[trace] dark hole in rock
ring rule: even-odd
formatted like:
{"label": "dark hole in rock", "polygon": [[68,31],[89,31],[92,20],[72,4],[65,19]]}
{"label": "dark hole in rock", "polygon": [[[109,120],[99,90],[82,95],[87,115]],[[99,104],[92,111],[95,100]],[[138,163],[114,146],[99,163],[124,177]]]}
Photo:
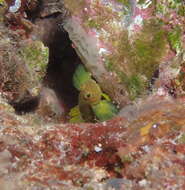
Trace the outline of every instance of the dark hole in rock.
{"label": "dark hole in rock", "polygon": [[30,97],[19,101],[20,102],[10,102],[10,106],[11,104],[14,108],[16,113],[20,115],[22,115],[22,114],[30,112],[35,111],[38,106],[40,98],[41,97]]}
{"label": "dark hole in rock", "polygon": [[29,1],[25,1],[25,11],[27,16],[30,21],[34,22],[39,16],[40,12],[42,8],[43,0],[37,1],[39,0],[33,0]]}
{"label": "dark hole in rock", "polygon": [[81,61],[77,54],[72,46],[72,42],[69,38],[68,34],[64,29],[58,28],[54,35],[53,40],[48,44],[49,50],[49,61],[47,71],[44,82],[45,85],[53,89],[58,97],[66,106],[69,109],[74,106],[77,105],[78,101],[78,92],[73,85],[72,77],[77,66],[77,65],[81,63]]}
{"label": "dark hole in rock", "polygon": [[159,78],[159,69],[155,69],[157,70],[154,72],[152,77],[149,83],[148,89],[148,93],[150,93],[152,91],[153,87],[153,86],[158,78]]}
{"label": "dark hole in rock", "polygon": [[[54,90],[59,100],[65,107],[66,113],[73,107],[78,104],[78,92],[73,85],[72,78],[77,65],[81,63],[80,59],[72,46],[72,43],[66,31],[58,25],[56,23],[56,19],[54,14],[54,18],[50,17],[45,19],[46,21],[43,22],[44,19],[41,19],[41,24],[42,22],[46,30],[44,35],[41,38],[44,44],[49,47],[49,61],[45,77],[43,81],[43,85],[50,88]],[[39,105],[39,101],[41,97],[32,97],[26,98],[22,100],[17,103],[11,103],[15,110],[19,114],[23,114],[29,112],[35,111]],[[51,28],[47,30],[47,22],[54,25],[49,27]],[[51,19],[55,22],[50,22]]]}

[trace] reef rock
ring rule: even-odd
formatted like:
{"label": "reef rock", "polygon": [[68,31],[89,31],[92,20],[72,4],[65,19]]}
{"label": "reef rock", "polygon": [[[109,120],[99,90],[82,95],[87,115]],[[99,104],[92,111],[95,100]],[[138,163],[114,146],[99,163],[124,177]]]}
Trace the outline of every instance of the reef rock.
{"label": "reef rock", "polygon": [[0,104],[0,142],[1,146],[0,153],[1,157],[0,162],[1,167],[0,170],[1,175],[0,180],[2,190],[7,190],[26,189],[30,190],[39,189],[72,189],[81,190],[83,189],[106,190],[110,188],[120,190],[126,189],[131,190],[139,189],[144,190],[168,189],[181,190],[185,188],[184,162],[185,146],[185,122],[184,118],[185,110],[184,105],[180,102],[175,102],[167,98],[161,98],[151,97],[150,101],[159,103],[155,108],[153,105],[147,107],[140,105],[140,110],[142,110],[133,121],[129,121],[126,117],[118,117],[106,122],[94,124],[61,124],[63,123],[54,124],[39,120],[37,115],[33,114],[29,114],[22,116],[17,116],[11,107],[1,99]]}
{"label": "reef rock", "polygon": [[[67,189],[76,190],[159,190],[163,189],[172,190],[185,190],[185,101],[184,94],[185,90],[184,49],[184,2],[179,0],[154,1],[116,0],[66,0],[60,1],[44,0],[39,13],[40,21],[52,16],[51,20],[57,25],[60,19],[57,15],[67,12],[59,27],[63,27],[68,32],[74,47],[87,68],[103,89],[116,103],[123,107],[117,116],[108,121],[96,123],[81,123],[75,124],[65,123],[64,110],[55,92],[42,83],[48,61],[48,48],[44,46],[42,42],[34,39],[37,35],[28,30],[26,23],[35,25],[23,15],[30,12],[25,12],[21,5],[17,12],[9,14],[9,4],[0,9],[6,17],[0,17],[0,32],[0,159],[0,190],[63,190]],[[36,110],[18,116],[16,108],[11,106],[30,98],[36,97]],[[37,5],[38,1],[34,0],[33,8]],[[137,99],[136,103],[125,105]],[[5,1],[0,0],[0,4],[4,5]],[[28,4],[32,1],[20,1]],[[47,8],[52,4],[52,10]],[[51,26],[47,31],[52,31]],[[46,41],[49,45],[52,41]],[[69,73],[63,69],[63,73]],[[48,20],[46,26],[50,25]],[[44,30],[44,21],[42,26]]]}
{"label": "reef rock", "polygon": [[41,82],[45,74],[47,66],[48,61],[48,57],[49,51],[47,47],[45,47],[41,41],[26,39],[24,34],[24,30],[16,30],[14,31],[9,28],[5,27],[3,23],[0,23],[0,72],[1,72],[0,79],[0,91],[7,101],[13,103],[17,103],[30,97],[38,95],[41,87]]}
{"label": "reef rock", "polygon": [[[185,41],[184,32],[185,30],[184,25],[185,5],[184,1],[166,0],[168,1],[136,0],[82,0],[78,2],[75,0],[64,0],[64,5],[71,15],[64,20],[64,27],[73,42],[75,49],[88,69],[93,75],[107,94],[118,104],[122,107],[134,100],[147,94],[150,88],[154,83],[156,78],[168,67],[165,77],[159,77],[155,90],[161,87],[169,86],[170,81],[178,75],[181,65],[184,61],[184,47]],[[183,58],[178,58],[182,56]]]}

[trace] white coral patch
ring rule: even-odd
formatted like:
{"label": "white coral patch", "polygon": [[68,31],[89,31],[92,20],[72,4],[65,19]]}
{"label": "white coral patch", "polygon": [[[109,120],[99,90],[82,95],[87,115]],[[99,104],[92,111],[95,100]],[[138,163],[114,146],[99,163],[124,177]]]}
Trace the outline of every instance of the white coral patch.
{"label": "white coral patch", "polygon": [[157,93],[159,96],[163,96],[167,94],[166,93],[165,90],[161,87],[162,88],[158,88]]}
{"label": "white coral patch", "polygon": [[141,25],[142,25],[143,21],[143,17],[142,19],[141,15],[137,15],[134,20],[134,24]]}
{"label": "white coral patch", "polygon": [[100,48],[99,51],[100,56],[101,55],[109,52],[104,48]]}
{"label": "white coral patch", "polygon": [[9,11],[13,13],[17,12],[21,6],[21,0],[15,0],[15,1],[14,5],[13,5],[9,7]]}
{"label": "white coral patch", "polygon": [[96,144],[94,148],[95,152],[100,152],[104,149],[102,149],[102,145],[100,144],[97,145]]}
{"label": "white coral patch", "polygon": [[148,180],[144,179],[140,181],[139,182],[139,186],[143,187],[147,185],[147,181]]}
{"label": "white coral patch", "polygon": [[143,25],[143,19],[141,15],[137,15],[134,19],[132,23],[128,26],[129,36],[133,35],[131,34],[134,33],[135,29],[135,27],[136,25],[141,26]]}
{"label": "white coral patch", "polygon": [[[137,5],[138,8],[142,9],[146,9],[147,8],[152,4],[152,0],[146,0],[145,2]],[[139,2],[139,0],[136,1]]]}

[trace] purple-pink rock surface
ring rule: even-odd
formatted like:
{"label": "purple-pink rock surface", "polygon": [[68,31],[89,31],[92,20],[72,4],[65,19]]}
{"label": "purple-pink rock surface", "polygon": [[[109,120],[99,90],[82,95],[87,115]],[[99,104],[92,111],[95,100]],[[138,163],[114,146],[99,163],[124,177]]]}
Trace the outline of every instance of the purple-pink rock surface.
{"label": "purple-pink rock surface", "polygon": [[[70,16],[64,21],[64,28],[67,30],[76,50],[84,63],[102,87],[105,92],[110,95],[113,100],[122,107],[134,100],[147,94],[148,89],[155,83],[155,78],[159,78],[158,82],[154,85],[156,92],[160,87],[164,88],[170,80],[175,78],[179,73],[180,68],[184,61],[184,45],[185,39],[184,32],[185,30],[184,25],[185,6],[184,1],[166,0],[168,1],[134,0],[82,0],[78,2],[74,0],[64,0],[64,6],[69,10]],[[165,76],[160,74],[163,70],[167,70]]]}

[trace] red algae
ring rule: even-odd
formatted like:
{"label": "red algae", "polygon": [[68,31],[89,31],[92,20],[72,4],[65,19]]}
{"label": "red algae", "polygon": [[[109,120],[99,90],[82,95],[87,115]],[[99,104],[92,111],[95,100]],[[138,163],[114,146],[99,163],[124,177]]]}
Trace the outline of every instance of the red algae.
{"label": "red algae", "polygon": [[[78,124],[59,124],[37,130],[34,136],[21,131],[18,126],[23,125],[15,123],[15,127],[7,127],[1,130],[0,136],[2,148],[0,152],[8,151],[11,156],[10,172],[22,173],[22,183],[33,184],[37,186],[50,187],[56,186],[56,188],[69,187],[72,189],[75,187],[85,187],[94,180],[93,173],[101,170],[105,172],[98,180],[96,178],[96,183],[100,183],[105,178],[121,178],[129,180],[132,185],[139,187],[144,183],[147,189],[156,184],[158,184],[160,188],[164,188],[168,183],[168,186],[178,185],[179,189],[183,189],[184,181],[184,164],[182,156],[185,154],[185,147],[182,140],[177,139],[182,137],[180,135],[184,130],[184,125],[185,121],[183,117],[185,111],[183,106],[171,103],[167,104],[163,104],[163,109],[158,110],[160,106],[142,111],[140,116],[130,122],[120,116],[112,120],[101,123],[93,124],[84,123]],[[15,118],[9,118],[9,120],[15,120]]]}
{"label": "red algae", "polygon": [[[144,66],[138,66],[139,74],[147,73],[151,79],[154,71],[158,69],[164,74],[159,86],[163,83],[167,90],[172,87],[176,90],[174,98],[158,90],[154,96],[150,96],[136,105],[131,105],[131,109],[125,107],[115,119],[100,123],[83,123],[75,124],[43,121],[39,112],[18,116],[10,105],[0,102],[0,182],[2,190],[6,189],[11,190],[40,190],[53,189],[58,190],[73,189],[77,190],[86,189],[94,189],[147,190],[165,189],[170,190],[185,190],[185,125],[184,89],[184,65],[181,61],[173,61],[179,66],[180,74],[173,79],[168,69],[166,75],[166,65],[160,67],[163,60],[169,60],[177,54],[183,46],[178,40],[183,40],[181,34],[183,26],[178,23],[183,21],[181,17],[169,7],[171,16],[161,13],[154,14],[154,8],[161,12],[161,6],[155,7],[150,1],[105,1],[82,0],[78,2],[74,0],[64,0],[65,5],[71,12],[70,19],[79,25],[83,25],[87,38],[92,37],[97,40],[98,64],[103,66],[105,55],[101,52],[106,50],[112,54],[117,52],[114,67],[118,63],[118,69],[127,71],[131,75],[125,79],[125,75],[120,75],[125,84],[115,77],[115,81],[122,86],[127,83],[130,90],[143,91],[138,75],[134,76],[125,63],[132,61],[136,64],[140,61]],[[28,7],[24,4],[23,8],[9,20],[9,26],[16,32],[21,29],[26,30],[25,26],[21,19],[25,19],[22,14]],[[125,2],[132,2],[127,13],[121,9],[131,19],[128,23],[128,31],[124,30],[119,31],[125,23],[120,23],[122,18],[117,10]],[[103,79],[115,88],[113,80],[116,72],[112,71],[108,74],[100,72]],[[11,99],[18,88],[10,88],[6,91],[1,82],[0,89],[7,99]],[[134,39],[129,39],[132,34],[132,25],[139,27],[140,31],[133,30],[138,34]],[[154,1],[163,6],[170,1]],[[167,50],[165,57],[159,55],[163,49]],[[123,97],[126,89],[120,89],[120,96]],[[155,63],[158,63],[154,70],[149,70]],[[148,47],[156,45],[155,49],[151,51]],[[17,71],[19,77],[23,73],[21,69]],[[181,28],[177,32],[175,29],[177,24]],[[140,20],[138,24],[135,19],[138,15]],[[23,80],[20,80],[20,89],[23,85]],[[108,90],[115,93],[113,97],[119,96],[109,88]],[[105,29],[105,36],[100,35]],[[15,50],[13,44],[9,49]],[[148,66],[144,64],[150,59]],[[144,8],[146,2],[150,5]],[[116,28],[119,22],[121,28]],[[165,44],[160,40],[165,38]],[[150,44],[148,39],[153,39]],[[79,44],[74,44],[75,49]],[[7,67],[2,67],[5,72]],[[15,76],[12,81],[17,81]],[[32,87],[27,87],[25,92]],[[147,51],[141,51],[144,47]],[[16,100],[22,99],[19,96]],[[7,44],[5,39],[3,44]],[[142,58],[146,54],[146,59]],[[107,38],[108,33],[111,37]],[[159,18],[154,21],[155,17]],[[179,9],[179,5],[175,8]],[[90,44],[94,42],[90,40]]]}

